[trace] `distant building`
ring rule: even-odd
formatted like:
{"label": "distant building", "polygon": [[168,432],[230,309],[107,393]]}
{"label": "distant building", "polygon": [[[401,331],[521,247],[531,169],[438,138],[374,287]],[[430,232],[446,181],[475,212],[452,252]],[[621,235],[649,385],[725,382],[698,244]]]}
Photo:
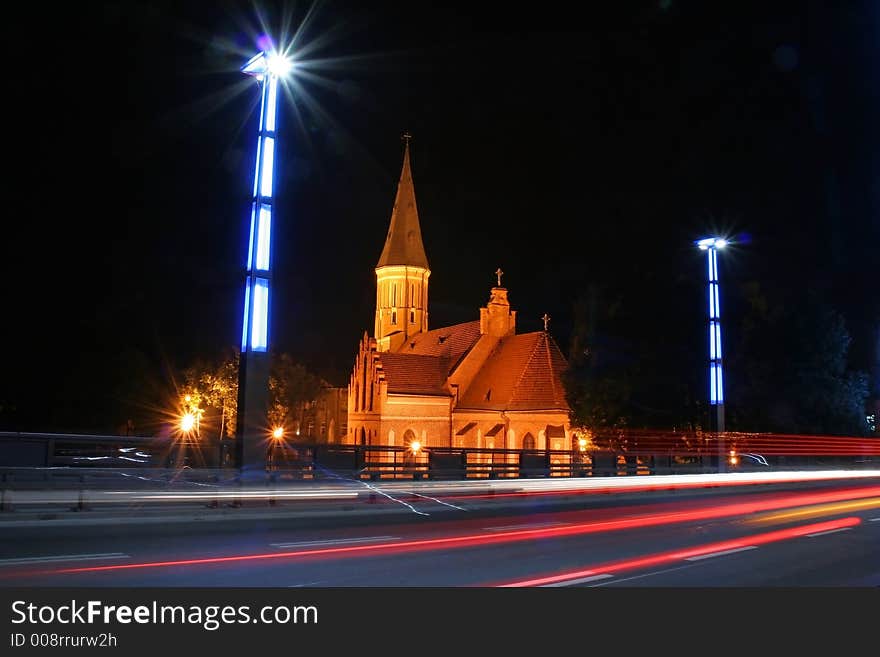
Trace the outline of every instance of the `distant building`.
{"label": "distant building", "polygon": [[313,401],[305,402],[298,408],[293,421],[293,429],[295,433],[295,440],[300,442],[339,443],[345,442],[347,431],[347,424],[348,390],[344,387],[334,387],[325,383]]}
{"label": "distant building", "polygon": [[501,286],[502,270],[496,271],[498,285],[491,289],[487,305],[479,310],[479,320],[428,330],[428,281],[431,274],[422,241],[407,143],[388,234],[376,268],[377,284],[374,336],[363,334],[347,393],[347,443],[404,446],[417,440],[424,446],[536,449],[570,449],[572,445],[568,409],[561,377],[568,364],[546,327],[544,331],[516,334],[516,311],[511,309],[507,289]]}

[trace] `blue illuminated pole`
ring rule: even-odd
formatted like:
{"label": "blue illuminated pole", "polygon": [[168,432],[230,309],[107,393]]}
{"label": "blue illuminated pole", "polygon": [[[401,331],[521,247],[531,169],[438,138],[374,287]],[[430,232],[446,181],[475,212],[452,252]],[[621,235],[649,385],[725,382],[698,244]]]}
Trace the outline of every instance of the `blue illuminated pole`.
{"label": "blue illuminated pole", "polygon": [[728,240],[712,237],[696,241],[699,248],[707,252],[708,268],[708,319],[709,341],[709,393],[711,429],[717,434],[719,445],[719,469],[725,469],[726,456],[724,452],[723,435],[725,428],[721,330],[719,274],[717,252],[728,245]]}
{"label": "blue illuminated pole", "polygon": [[290,64],[283,56],[273,53],[260,52],[242,67],[242,72],[252,76],[258,81],[261,91],[260,116],[250,220],[249,240],[245,278],[241,352],[240,357],[236,444],[237,464],[243,474],[261,475],[265,473],[268,438],[268,389],[269,369],[268,354],[270,311],[271,253],[271,237],[274,201],[274,159],[276,147],[277,106],[279,81],[290,68]]}

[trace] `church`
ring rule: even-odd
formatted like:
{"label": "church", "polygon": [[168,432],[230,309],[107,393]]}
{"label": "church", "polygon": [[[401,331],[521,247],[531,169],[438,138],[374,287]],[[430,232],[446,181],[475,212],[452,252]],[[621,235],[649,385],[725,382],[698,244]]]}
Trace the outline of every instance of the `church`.
{"label": "church", "polygon": [[516,311],[511,309],[507,289],[502,286],[502,270],[496,270],[497,286],[490,290],[488,302],[473,321],[440,328],[429,328],[428,298],[430,270],[421,235],[407,137],[399,183],[384,247],[376,267],[376,305],[373,337],[363,334],[348,388],[348,414],[346,443],[362,445],[409,446],[416,440],[421,447],[463,447],[523,449],[572,449],[572,433],[561,375],[568,364],[546,327],[542,332],[516,333]]}

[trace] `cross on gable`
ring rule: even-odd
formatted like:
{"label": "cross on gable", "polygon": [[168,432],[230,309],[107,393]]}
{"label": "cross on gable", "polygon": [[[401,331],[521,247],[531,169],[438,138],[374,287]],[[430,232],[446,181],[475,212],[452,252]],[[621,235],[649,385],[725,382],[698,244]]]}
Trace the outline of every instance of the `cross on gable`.
{"label": "cross on gable", "polygon": [[504,273],[501,269],[500,266],[496,271],[495,273],[497,277],[497,286],[501,288],[501,278]]}
{"label": "cross on gable", "polygon": [[541,319],[543,320],[544,324],[544,331],[547,332],[548,330],[548,326],[550,319],[551,319],[549,315],[545,312]]}

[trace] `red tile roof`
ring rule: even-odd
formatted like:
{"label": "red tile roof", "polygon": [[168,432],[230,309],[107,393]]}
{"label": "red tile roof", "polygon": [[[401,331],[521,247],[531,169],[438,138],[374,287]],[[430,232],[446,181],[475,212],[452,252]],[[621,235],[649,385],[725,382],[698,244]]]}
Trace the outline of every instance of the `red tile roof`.
{"label": "red tile roof", "polygon": [[542,331],[511,336],[502,338],[459,401],[458,408],[502,410],[568,410],[561,376],[568,365],[558,346],[549,334]]}
{"label": "red tile roof", "polygon": [[379,354],[380,366],[388,386],[389,393],[403,393],[451,396],[446,384],[451,363],[450,359],[436,356],[384,352]]}
{"label": "red tile roof", "polygon": [[378,355],[390,392],[417,394],[443,395],[447,396],[451,394],[446,385],[449,374],[463,355],[480,339],[480,325],[479,320],[436,329],[410,337],[396,352],[383,352]]}
{"label": "red tile roof", "polygon": [[480,338],[480,322],[477,320],[469,322],[431,330],[411,337],[403,343],[396,353],[412,355],[425,355],[443,357],[451,360],[451,366],[455,365],[461,356],[467,352]]}

